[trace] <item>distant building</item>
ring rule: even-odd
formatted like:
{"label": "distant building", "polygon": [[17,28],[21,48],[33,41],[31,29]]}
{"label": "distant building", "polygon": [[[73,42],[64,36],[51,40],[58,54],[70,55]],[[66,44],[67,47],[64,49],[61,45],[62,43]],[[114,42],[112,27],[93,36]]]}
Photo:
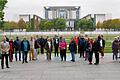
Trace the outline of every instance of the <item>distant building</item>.
{"label": "distant building", "polygon": [[112,19],[112,15],[110,14],[89,14],[82,18],[83,19],[92,19],[94,22],[96,26],[98,22],[102,23],[104,21],[110,19]]}
{"label": "distant building", "polygon": [[68,21],[66,23],[68,29],[74,29],[75,25],[75,20],[80,18],[80,6],[46,6],[48,7],[44,7],[45,11],[45,19],[51,20],[57,18],[62,18]]}
{"label": "distant building", "polygon": [[[20,14],[19,17],[20,20],[22,18],[24,21],[29,23],[29,27],[34,27],[34,29],[39,30],[39,24],[42,19],[42,18],[37,15],[27,14]],[[33,22],[32,23],[32,21],[33,21]]]}

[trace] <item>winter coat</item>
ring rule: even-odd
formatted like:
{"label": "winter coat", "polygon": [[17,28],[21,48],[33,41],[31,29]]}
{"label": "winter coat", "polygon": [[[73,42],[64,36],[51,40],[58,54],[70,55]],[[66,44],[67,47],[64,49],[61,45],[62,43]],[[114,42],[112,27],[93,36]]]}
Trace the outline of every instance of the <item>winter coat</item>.
{"label": "winter coat", "polygon": [[69,48],[70,52],[76,52],[77,46],[75,42],[73,41],[71,41],[69,45]]}

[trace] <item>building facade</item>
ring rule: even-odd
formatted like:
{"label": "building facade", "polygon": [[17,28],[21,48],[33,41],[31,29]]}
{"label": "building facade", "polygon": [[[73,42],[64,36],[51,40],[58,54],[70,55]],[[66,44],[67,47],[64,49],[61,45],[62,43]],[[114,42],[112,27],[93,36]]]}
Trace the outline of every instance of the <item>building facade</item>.
{"label": "building facade", "polygon": [[35,30],[39,30],[39,25],[42,19],[42,18],[37,15],[33,14],[20,14],[19,17],[20,20],[22,18],[24,21],[29,23],[29,27],[33,27]]}
{"label": "building facade", "polygon": [[112,15],[110,14],[89,14],[82,18],[83,19],[92,19],[95,25],[97,25],[98,22],[102,23],[104,21],[110,19],[112,19]]}
{"label": "building facade", "polygon": [[44,7],[45,11],[45,19],[51,20],[57,18],[62,18],[66,20],[67,22],[66,21],[67,28],[74,29],[75,25],[75,21],[76,19],[80,19],[80,6],[46,6],[48,7]]}

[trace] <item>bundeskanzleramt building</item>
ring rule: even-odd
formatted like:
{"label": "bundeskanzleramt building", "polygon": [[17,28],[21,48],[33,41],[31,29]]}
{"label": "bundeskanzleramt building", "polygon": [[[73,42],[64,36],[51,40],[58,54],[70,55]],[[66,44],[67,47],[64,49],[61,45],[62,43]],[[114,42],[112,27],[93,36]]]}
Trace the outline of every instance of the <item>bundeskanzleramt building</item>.
{"label": "bundeskanzleramt building", "polygon": [[45,8],[44,6],[45,12],[45,19],[51,20],[57,18],[62,18],[66,20],[67,22],[66,21],[67,29],[74,29],[75,25],[75,21],[76,19],[80,19],[80,6],[46,6]]}

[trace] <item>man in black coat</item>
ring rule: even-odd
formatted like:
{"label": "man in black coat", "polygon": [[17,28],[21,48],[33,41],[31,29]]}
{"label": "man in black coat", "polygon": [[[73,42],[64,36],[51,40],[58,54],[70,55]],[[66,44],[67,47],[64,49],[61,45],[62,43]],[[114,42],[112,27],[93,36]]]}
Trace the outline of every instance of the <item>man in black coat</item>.
{"label": "man in black coat", "polygon": [[21,61],[21,41],[17,35],[15,42],[14,40],[14,44],[15,52],[15,58],[17,62],[17,53],[19,53],[19,61]]}
{"label": "man in black coat", "polygon": [[41,54],[44,54],[44,46],[45,40],[42,35],[40,39],[39,38],[39,42],[41,49]]}
{"label": "man in black coat", "polygon": [[54,39],[53,37],[54,46],[55,54],[55,58],[56,56],[59,57],[59,51],[58,53],[59,44],[59,40],[58,36],[55,35]]}
{"label": "man in black coat", "polygon": [[104,52],[105,44],[105,40],[103,39],[103,35],[101,35],[100,38],[100,48],[101,46],[100,51],[102,58],[104,57]]}
{"label": "man in black coat", "polygon": [[93,46],[93,50],[95,54],[95,56],[96,62],[93,64],[98,65],[99,63],[99,51],[101,47],[100,46],[100,39],[101,39],[99,35],[97,39],[96,37],[96,41],[95,39]]}

